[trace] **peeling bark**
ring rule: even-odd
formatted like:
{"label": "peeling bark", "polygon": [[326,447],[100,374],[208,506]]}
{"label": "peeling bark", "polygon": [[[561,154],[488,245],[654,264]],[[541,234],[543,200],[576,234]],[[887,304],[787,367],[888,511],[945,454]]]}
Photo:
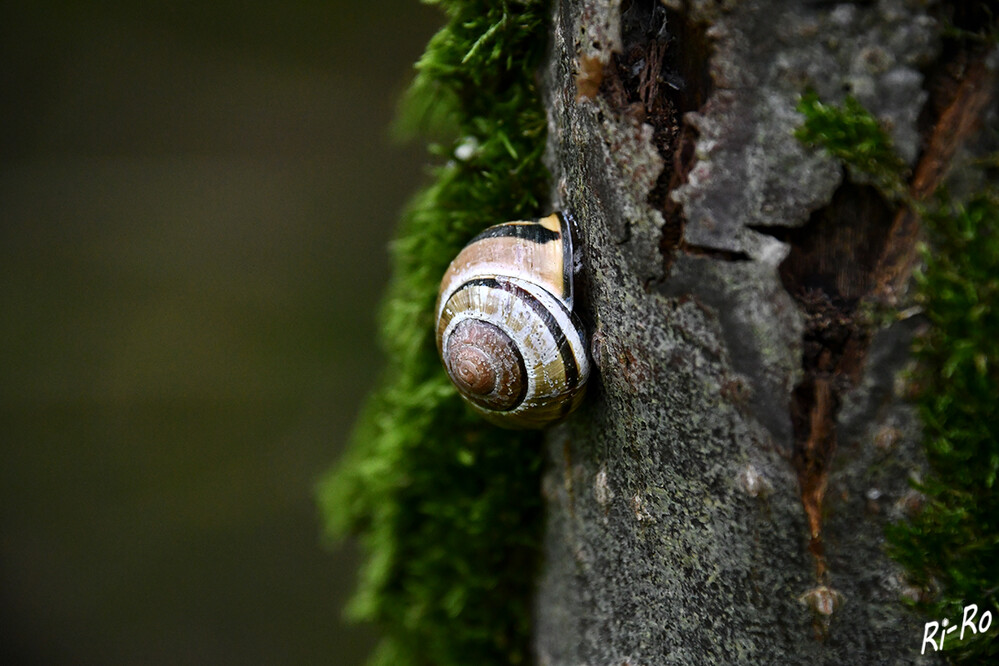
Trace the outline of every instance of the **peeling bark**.
{"label": "peeling bark", "polygon": [[[910,194],[917,202],[933,191],[989,104],[995,67],[983,54],[966,59],[956,80],[941,93],[925,88],[924,73],[941,60],[940,27],[921,3],[885,0],[857,5],[784,1],[739,3],[565,0],[555,6],[552,49],[545,78],[549,112],[549,163],[559,182],[556,199],[580,220],[584,261],[578,292],[596,371],[581,413],[549,436],[549,466],[543,490],[548,504],[546,560],[536,599],[536,647],[540,664],[785,663],[936,663],[932,654],[920,656],[923,623],[902,602],[914,592],[882,550],[885,523],[902,517],[912,501],[907,480],[922,470],[917,424],[896,377],[905,364],[919,317],[871,317],[874,306],[905,309],[918,232],[916,215],[887,201],[869,183],[849,181],[836,161],[795,141],[797,97],[808,87],[834,102],[850,92],[888,125],[897,149],[913,169]],[[919,116],[927,98],[936,111]]]}

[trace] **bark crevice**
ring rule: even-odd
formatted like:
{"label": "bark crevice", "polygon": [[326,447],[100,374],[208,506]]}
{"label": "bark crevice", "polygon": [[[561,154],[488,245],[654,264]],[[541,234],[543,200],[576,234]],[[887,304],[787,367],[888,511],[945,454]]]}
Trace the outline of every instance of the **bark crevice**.
{"label": "bark crevice", "polygon": [[621,7],[621,52],[612,54],[610,61],[600,77],[599,90],[616,114],[648,125],[653,129],[652,143],[662,158],[664,166],[647,198],[648,204],[663,214],[664,220],[659,245],[667,275],[675,250],[682,245],[684,221],[682,207],[670,197],[671,192],[685,183],[695,163],[696,129],[684,120],[685,113],[699,110],[711,94],[713,86],[708,66],[711,48],[704,25],[693,21],[686,10],[671,9],[656,0],[625,0]]}
{"label": "bark crevice", "polygon": [[837,442],[836,422],[843,395],[858,383],[871,336],[870,324],[861,303],[872,291],[874,271],[883,252],[893,218],[893,208],[873,186],[855,184],[845,178],[829,204],[813,214],[807,224],[798,228],[755,228],[790,245],[790,251],[778,269],[784,287],[801,309],[805,318],[801,361],[803,376],[792,392],[790,409],[794,441],[789,457],[797,475],[802,502],[809,525],[809,551],[815,560],[815,575],[818,585],[827,583],[827,566],[822,539],[823,502]]}

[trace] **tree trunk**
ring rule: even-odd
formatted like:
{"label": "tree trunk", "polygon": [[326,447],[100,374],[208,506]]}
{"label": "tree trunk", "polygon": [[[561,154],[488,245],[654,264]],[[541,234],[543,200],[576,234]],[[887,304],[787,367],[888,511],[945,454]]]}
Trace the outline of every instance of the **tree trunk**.
{"label": "tree trunk", "polygon": [[[778,0],[739,3],[567,0],[555,5],[551,53],[544,77],[549,115],[549,162],[563,207],[574,212],[584,256],[576,299],[592,336],[594,372],[582,412],[550,435],[544,492],[548,507],[544,568],[536,595],[536,647],[541,664],[862,663],[936,663],[932,650],[920,656],[924,622],[903,603],[918,594],[884,552],[884,529],[917,501],[908,481],[923,469],[918,422],[899,378],[921,317],[908,315],[908,283],[918,235],[914,223],[884,193],[824,151],[803,146],[792,133],[803,121],[795,106],[806,89],[834,103],[851,93],[888,127],[896,150],[918,176],[936,125],[919,120],[928,97],[925,74],[939,54],[941,27],[920,2],[880,1],[856,5]],[[956,149],[935,159],[957,160]]]}

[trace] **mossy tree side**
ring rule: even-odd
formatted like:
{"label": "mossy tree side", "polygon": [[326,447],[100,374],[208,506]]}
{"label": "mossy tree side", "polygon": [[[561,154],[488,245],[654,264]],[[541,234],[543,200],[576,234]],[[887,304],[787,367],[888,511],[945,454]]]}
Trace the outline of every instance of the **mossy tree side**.
{"label": "mossy tree side", "polygon": [[538,490],[541,469],[540,432],[512,433],[490,427],[465,407],[441,368],[433,337],[433,307],[442,274],[461,246],[488,225],[537,215],[547,195],[548,173],[541,160],[545,144],[545,120],[536,74],[544,53],[548,14],[546,1],[437,0],[447,20],[416,66],[416,78],[403,103],[397,129],[403,134],[428,134],[438,141],[431,148],[439,164],[428,187],[415,196],[405,213],[392,250],[393,270],[381,317],[381,339],[388,361],[384,378],[359,419],[346,456],[320,485],[319,496],[332,535],[357,534],[365,556],[359,586],[348,613],[356,620],[374,622],[385,635],[372,661],[381,664],[512,664],[530,662],[531,596],[537,569],[542,513]]}

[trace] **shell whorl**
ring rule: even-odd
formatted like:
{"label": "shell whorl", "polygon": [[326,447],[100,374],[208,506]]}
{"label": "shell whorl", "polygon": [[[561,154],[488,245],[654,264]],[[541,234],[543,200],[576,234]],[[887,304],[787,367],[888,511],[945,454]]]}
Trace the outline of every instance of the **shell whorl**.
{"label": "shell whorl", "polygon": [[573,313],[572,249],[569,225],[560,213],[539,220],[505,223],[491,227],[472,240],[454,260],[443,278],[437,306],[437,347],[449,375],[463,397],[492,422],[509,427],[541,427],[566,415],[580,403],[589,368],[582,326]]}
{"label": "shell whorl", "polygon": [[448,373],[459,390],[469,400],[483,408],[502,411],[512,408],[522,400],[526,384],[526,371],[523,358],[513,340],[496,325],[484,320],[464,319],[454,329],[448,339],[448,352],[445,357]]}

